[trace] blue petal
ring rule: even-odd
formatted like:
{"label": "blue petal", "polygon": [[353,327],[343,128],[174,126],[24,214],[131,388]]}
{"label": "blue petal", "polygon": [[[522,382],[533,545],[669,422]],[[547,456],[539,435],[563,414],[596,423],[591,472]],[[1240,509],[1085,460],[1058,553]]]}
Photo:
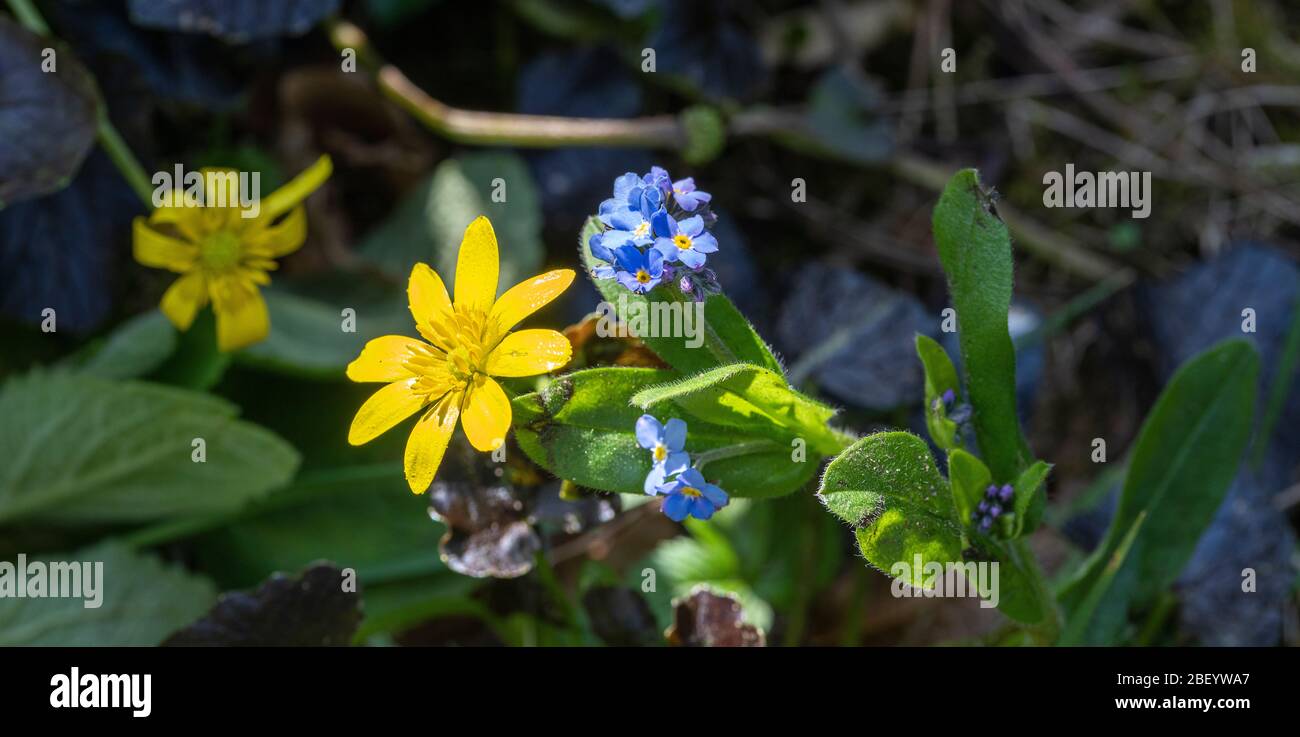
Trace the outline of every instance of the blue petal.
{"label": "blue petal", "polygon": [[668,495],[662,504],[662,511],[666,516],[675,521],[683,521],[688,514],[692,506],[691,499],[683,494],[677,493]]}
{"label": "blue petal", "polygon": [[616,274],[617,281],[627,289],[636,293],[643,293],[642,286],[631,273],[625,271],[621,271]]}
{"label": "blue petal", "polygon": [[663,463],[665,474],[669,476],[680,473],[689,468],[690,463],[689,454],[683,451],[670,452]]}
{"label": "blue petal", "polygon": [[592,269],[592,274],[594,278],[603,279],[613,278],[616,274],[616,270],[610,266],[599,266]]}
{"label": "blue petal", "polygon": [[589,249],[594,257],[606,262],[612,262],[614,258],[612,250],[604,242],[603,234],[593,234],[588,243]]}
{"label": "blue petal", "polygon": [[616,230],[633,231],[643,223],[644,219],[639,211],[625,209],[623,210],[614,210],[610,216],[610,224],[612,228]]}
{"label": "blue petal", "polygon": [[693,238],[702,232],[704,226],[702,216],[695,215],[684,219],[677,223],[679,231]]}
{"label": "blue petal", "polygon": [[617,265],[624,270],[633,273],[647,265],[645,255],[638,249],[631,245],[622,245],[614,251]]}
{"label": "blue petal", "polygon": [[691,504],[689,512],[691,516],[701,520],[707,520],[711,518],[715,510],[714,505],[708,500],[702,497],[697,497],[691,500]]}
{"label": "blue petal", "polygon": [[634,172],[627,172],[615,180],[613,190],[614,198],[622,202],[626,202],[629,192],[634,188],[640,185],[640,179]]}
{"label": "blue petal", "polygon": [[664,431],[662,437],[665,444],[670,451],[679,451],[683,449],[686,438],[687,430],[687,423],[679,418],[671,418],[664,426]]}
{"label": "blue petal", "polygon": [[718,251],[718,244],[716,239],[711,233],[703,233],[693,238],[693,248],[702,253],[712,253]]}
{"label": "blue petal", "polygon": [[647,495],[655,495],[658,489],[664,482],[667,471],[664,464],[655,464],[644,480],[643,489]]}
{"label": "blue petal", "polygon": [[688,177],[674,182],[672,186],[674,191],[681,194],[688,194],[693,193],[695,189],[695,185],[693,177]]}
{"label": "blue petal", "polygon": [[646,449],[652,449],[658,444],[662,443],[664,439],[664,427],[656,418],[649,414],[643,414],[635,423],[635,434],[639,445]]}
{"label": "blue petal", "polygon": [[642,256],[646,261],[650,275],[656,279],[662,276],[664,258],[662,253],[657,250],[653,249]]}
{"label": "blue petal", "polygon": [[707,483],[699,470],[695,468],[690,468],[683,472],[678,479],[684,484],[699,489],[706,485]]}
{"label": "blue petal", "polygon": [[655,243],[654,250],[658,252],[665,261],[674,262],[678,260],[680,249],[670,240],[666,238],[660,238]]}
{"label": "blue petal", "polygon": [[652,228],[656,236],[663,238],[671,238],[677,234],[677,224],[665,210],[661,210],[654,213],[651,219]]}
{"label": "blue petal", "polygon": [[683,264],[692,269],[697,269],[705,263],[707,259],[705,253],[693,249],[679,250],[679,259]]}
{"label": "blue petal", "polygon": [[720,508],[725,506],[729,503],[729,498],[725,491],[715,485],[706,483],[698,488],[706,499],[716,507]]}

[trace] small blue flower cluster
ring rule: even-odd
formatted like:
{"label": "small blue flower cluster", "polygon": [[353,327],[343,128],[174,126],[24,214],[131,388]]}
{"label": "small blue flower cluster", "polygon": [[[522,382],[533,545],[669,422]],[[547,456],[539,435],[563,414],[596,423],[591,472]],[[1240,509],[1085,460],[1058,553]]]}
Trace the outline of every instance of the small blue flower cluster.
{"label": "small blue flower cluster", "polygon": [[1014,495],[1014,488],[1010,485],[1004,485],[1000,488],[995,484],[987,487],[984,497],[977,506],[976,510],[972,511],[971,522],[977,523],[979,531],[987,533],[998,518],[1011,512],[1010,508]]}
{"label": "small blue flower cluster", "polygon": [[716,274],[705,266],[709,254],[718,251],[717,239],[707,231],[717,219],[710,210],[711,194],[696,189],[693,177],[672,181],[667,171],[655,165],[645,176],[629,171],[615,180],[612,197],[602,202],[597,215],[606,230],[590,237],[588,245],[593,256],[605,264],[593,269],[593,277],[600,279],[613,278],[634,293],[645,294],[660,284],[674,282],[680,291],[696,301],[702,301],[710,294],[719,291]]}
{"label": "small blue flower cluster", "polygon": [[645,414],[638,419],[635,429],[638,444],[651,452],[653,467],[643,483],[646,494],[666,496],[661,508],[664,514],[675,521],[681,521],[690,516],[707,521],[718,509],[728,505],[728,495],[718,486],[708,483],[697,468],[691,467],[688,453],[684,451],[687,426],[683,419],[673,418],[663,425],[653,415]]}

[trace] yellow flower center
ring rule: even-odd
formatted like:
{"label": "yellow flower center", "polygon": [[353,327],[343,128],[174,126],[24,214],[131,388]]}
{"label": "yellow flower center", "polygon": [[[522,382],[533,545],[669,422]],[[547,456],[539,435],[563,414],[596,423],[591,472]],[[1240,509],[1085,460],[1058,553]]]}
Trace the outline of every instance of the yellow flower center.
{"label": "yellow flower center", "polygon": [[648,283],[651,279],[650,273],[644,269],[639,269],[636,274],[636,279],[639,283],[644,284]]}
{"label": "yellow flower center", "polygon": [[221,272],[228,271],[239,263],[241,255],[241,250],[239,236],[233,232],[222,230],[208,236],[199,244],[200,259],[204,267],[213,272]]}
{"label": "yellow flower center", "polygon": [[666,447],[661,444],[656,444],[656,445],[652,453],[654,461],[659,462],[665,460],[668,454]]}
{"label": "yellow flower center", "polygon": [[644,221],[636,227],[633,233],[637,237],[644,237],[649,233],[651,225],[648,221]]}
{"label": "yellow flower center", "polygon": [[424,355],[412,355],[405,360],[405,366],[420,377],[415,390],[437,397],[449,390],[467,390],[470,385],[481,382],[486,376],[485,368],[487,356],[504,335],[486,311],[470,306],[456,305],[451,313],[438,314],[431,323],[418,325],[421,334],[432,344]]}
{"label": "yellow flower center", "polygon": [[686,250],[691,248],[693,244],[691,237],[684,234],[678,234],[673,239],[674,244],[681,250]]}
{"label": "yellow flower center", "polygon": [[686,486],[681,488],[680,491],[683,495],[690,497],[701,497],[701,491],[693,487]]}

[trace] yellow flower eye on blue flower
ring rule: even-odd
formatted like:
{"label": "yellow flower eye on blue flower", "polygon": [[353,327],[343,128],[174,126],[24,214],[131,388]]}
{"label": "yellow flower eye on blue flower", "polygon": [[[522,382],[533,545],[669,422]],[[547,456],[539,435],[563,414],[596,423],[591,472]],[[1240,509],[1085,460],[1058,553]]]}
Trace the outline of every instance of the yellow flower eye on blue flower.
{"label": "yellow flower eye on blue flower", "polygon": [[644,252],[632,245],[624,245],[615,250],[614,254],[617,270],[615,276],[620,284],[635,293],[644,294],[659,284],[664,274],[662,254],[653,248]]}
{"label": "yellow flower eye on blue flower", "polygon": [[688,515],[704,521],[710,519],[716,511],[729,503],[728,495],[719,487],[706,481],[698,469],[688,468],[671,481],[657,487],[657,493],[666,497],[662,505],[664,514],[675,521],[683,521]]}
{"label": "yellow flower eye on blue flower", "polygon": [[684,451],[687,429],[687,425],[682,419],[672,418],[665,424],[661,424],[653,415],[645,414],[638,419],[635,428],[636,437],[639,445],[651,452],[653,466],[644,483],[645,494],[654,495],[658,486],[666,482],[667,477],[681,472],[689,468],[689,455]]}
{"label": "yellow flower eye on blue flower", "polygon": [[692,269],[697,269],[703,266],[707,259],[707,254],[716,252],[719,248],[715,237],[704,230],[703,217],[695,215],[678,222],[665,212],[661,211],[653,217],[653,226],[656,234],[655,249],[659,251],[667,263],[679,262]]}

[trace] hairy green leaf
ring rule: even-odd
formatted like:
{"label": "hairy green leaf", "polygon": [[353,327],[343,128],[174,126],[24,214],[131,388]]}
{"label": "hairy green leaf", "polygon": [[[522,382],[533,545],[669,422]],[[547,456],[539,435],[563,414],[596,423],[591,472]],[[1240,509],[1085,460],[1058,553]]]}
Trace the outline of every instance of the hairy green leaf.
{"label": "hairy green leaf", "polygon": [[996,482],[1011,482],[1030,461],[1031,455],[1022,434],[1016,412],[1014,351],[1008,328],[1008,315],[1012,293],[1013,263],[1010,237],[1006,227],[994,211],[992,197],[982,188],[975,170],[965,169],[954,175],[945,189],[933,214],[933,232],[958,320],[960,344],[968,394],[974,410],[973,424],[981,453]]}
{"label": "hairy green leaf", "polygon": [[692,416],[718,425],[740,428],[750,435],[773,438],[787,445],[792,438],[800,437],[817,452],[830,455],[843,448],[838,436],[826,426],[836,411],[791,389],[781,375],[756,365],[740,363],[727,365],[692,376],[639,390],[631,399],[631,403],[645,409],[656,404],[671,403],[678,405]]}
{"label": "hairy green leaf", "polygon": [[600,368],[581,371],[557,378],[542,391],[517,397],[513,402],[516,440],[530,458],[557,476],[591,488],[624,493],[643,493],[643,482],[651,467],[650,453],[637,445],[634,433],[636,420],[645,412],[663,421],[675,416],[688,420],[687,450],[698,458],[707,452],[712,458],[703,469],[706,478],[738,497],[766,497],[788,493],[802,486],[817,472],[817,457],[796,456],[790,440],[784,443],[690,417],[672,403],[655,403],[643,409],[628,402],[637,391],[675,377],[672,371],[632,368]]}
{"label": "hairy green leaf", "polygon": [[854,527],[862,554],[874,566],[887,573],[898,563],[907,563],[910,573],[906,582],[915,587],[924,587],[924,574],[911,565],[918,554],[924,562],[955,563],[962,561],[962,539],[950,490],[936,467],[928,446],[917,436],[904,432],[883,432],[861,439],[835,458],[828,466],[822,478],[819,495],[830,511]]}

